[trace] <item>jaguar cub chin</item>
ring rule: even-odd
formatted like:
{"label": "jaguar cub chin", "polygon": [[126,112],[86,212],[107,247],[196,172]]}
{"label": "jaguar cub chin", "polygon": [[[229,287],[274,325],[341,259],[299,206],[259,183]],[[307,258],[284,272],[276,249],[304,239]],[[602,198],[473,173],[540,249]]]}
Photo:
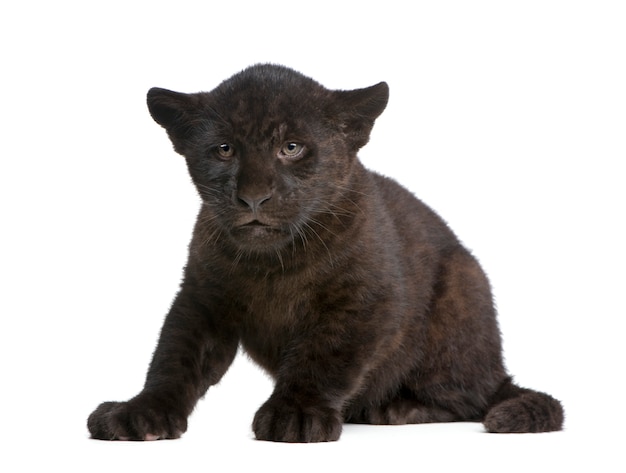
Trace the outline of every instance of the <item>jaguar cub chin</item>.
{"label": "jaguar cub chin", "polygon": [[372,126],[387,104],[389,87],[384,83],[357,90],[330,90],[295,71],[277,65],[256,65],[237,74],[209,92],[187,94],[154,88],[148,92],[148,107],[153,119],[166,130],[177,152],[184,156],[193,181],[202,200],[182,284],[166,318],[142,391],[128,402],[104,402],[89,416],[88,427],[93,438],[146,440],[179,437],[187,429],[187,418],[208,388],[219,381],[232,362],[239,345],[276,380],[274,392],[256,414],[252,426],[257,439],[292,442],[337,441],[345,422],[388,424],[463,421],[482,421],[489,432],[542,432],[562,429],[563,406],[549,395],[514,385],[502,364],[501,341],[489,284],[479,264],[434,212],[397,183],[364,168],[356,154],[367,143]]}

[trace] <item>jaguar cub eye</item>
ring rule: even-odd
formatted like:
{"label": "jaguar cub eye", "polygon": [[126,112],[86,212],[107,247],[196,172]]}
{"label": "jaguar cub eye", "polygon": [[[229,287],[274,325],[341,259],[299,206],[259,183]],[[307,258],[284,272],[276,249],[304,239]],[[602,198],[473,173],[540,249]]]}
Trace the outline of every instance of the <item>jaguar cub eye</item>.
{"label": "jaguar cub eye", "polygon": [[281,156],[287,158],[293,159],[299,157],[303,154],[304,149],[304,145],[294,142],[286,142],[282,147],[280,151]]}
{"label": "jaguar cub eye", "polygon": [[217,152],[221,158],[227,158],[225,159],[232,157],[234,154],[234,147],[227,143],[222,143],[224,144],[220,144],[217,148]]}

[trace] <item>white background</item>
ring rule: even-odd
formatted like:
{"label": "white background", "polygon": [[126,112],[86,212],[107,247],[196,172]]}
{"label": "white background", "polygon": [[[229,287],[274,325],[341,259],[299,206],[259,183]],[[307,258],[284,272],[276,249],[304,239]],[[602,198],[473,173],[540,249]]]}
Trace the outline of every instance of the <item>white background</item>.
{"label": "white background", "polygon": [[[503,470],[624,471],[623,447],[624,275],[624,159],[626,155],[626,20],[622,1],[425,2],[323,1],[86,2],[49,1],[4,1],[0,7],[0,292],[0,452],[1,471],[40,471],[58,467],[68,471],[268,471],[353,471],[367,467],[387,471],[498,471]],[[103,442],[88,440],[85,419],[101,400],[124,400],[139,391],[164,316],[177,289],[198,204],[182,158],[174,153],[163,130],[149,118],[144,95],[152,85],[188,92],[211,89],[227,77],[258,61],[290,65],[331,88],[355,89],[386,80],[391,88],[390,102],[361,157],[370,168],[396,178],[438,211],[480,259],[491,279],[497,299],[507,364],[519,384],[547,391],[564,402],[567,418],[565,432],[539,435],[488,435],[478,423],[392,427],[346,426],[340,442],[322,445],[281,445],[254,441],[249,427],[255,411],[271,392],[271,382],[242,356],[198,406],[181,440],[145,443]]]}

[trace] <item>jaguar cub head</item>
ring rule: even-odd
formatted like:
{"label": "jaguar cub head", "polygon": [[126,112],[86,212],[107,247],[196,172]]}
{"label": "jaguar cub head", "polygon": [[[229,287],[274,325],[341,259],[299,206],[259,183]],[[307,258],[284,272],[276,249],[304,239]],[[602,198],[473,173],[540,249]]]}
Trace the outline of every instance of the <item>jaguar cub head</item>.
{"label": "jaguar cub head", "polygon": [[148,106],[153,119],[166,129],[176,151],[185,157],[191,177],[210,216],[211,225],[216,225],[236,246],[253,251],[271,251],[304,238],[312,231],[319,235],[326,226],[321,222],[344,213],[338,201],[350,188],[350,179],[357,152],[368,140],[374,121],[385,108],[388,98],[388,87],[384,82],[368,88],[348,91],[331,91],[303,75],[285,67],[272,65],[257,65],[243,71],[222,83],[211,92],[187,94],[156,88],[148,91]]}

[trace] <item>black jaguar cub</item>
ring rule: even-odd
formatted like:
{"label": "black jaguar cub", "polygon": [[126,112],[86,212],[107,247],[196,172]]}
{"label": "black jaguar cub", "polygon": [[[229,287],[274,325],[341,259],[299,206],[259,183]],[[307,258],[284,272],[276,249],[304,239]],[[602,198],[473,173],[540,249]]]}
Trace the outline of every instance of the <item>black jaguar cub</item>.
{"label": "black jaguar cub", "polygon": [[274,392],[256,414],[252,426],[257,439],[291,442],[313,442],[338,440],[344,422],[386,424],[464,421],[482,421],[489,432],[542,432],[562,429],[562,405],[550,395],[515,386],[503,367],[500,336],[489,284],[479,264],[433,211],[395,182],[363,168],[356,153],[367,142],[372,126],[387,104],[389,90],[385,82],[359,90],[333,91],[290,69],[273,65],[256,65],[232,77],[208,93],[185,94],[154,88],[148,92],[148,107],[153,118],[165,128],[177,152],[183,155],[202,200],[181,288],[167,316],[142,391],[127,402],[104,402],[89,416],[88,427],[93,438],[143,440],[178,437],[187,429],[187,419],[200,397],[225,374],[241,343],[248,355],[276,379]]}

